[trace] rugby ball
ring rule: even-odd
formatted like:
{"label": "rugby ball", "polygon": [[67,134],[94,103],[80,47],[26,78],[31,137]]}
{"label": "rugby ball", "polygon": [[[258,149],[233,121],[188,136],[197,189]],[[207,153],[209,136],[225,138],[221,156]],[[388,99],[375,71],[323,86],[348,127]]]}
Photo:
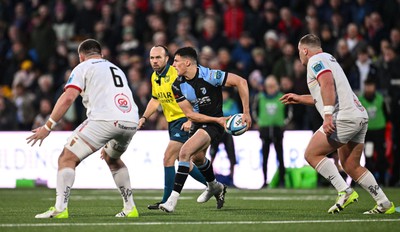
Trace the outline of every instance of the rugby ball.
{"label": "rugby ball", "polygon": [[232,135],[237,136],[243,134],[247,129],[247,125],[243,120],[242,116],[244,115],[240,113],[239,114],[235,114],[230,117],[226,122],[226,126],[225,128],[226,132]]}

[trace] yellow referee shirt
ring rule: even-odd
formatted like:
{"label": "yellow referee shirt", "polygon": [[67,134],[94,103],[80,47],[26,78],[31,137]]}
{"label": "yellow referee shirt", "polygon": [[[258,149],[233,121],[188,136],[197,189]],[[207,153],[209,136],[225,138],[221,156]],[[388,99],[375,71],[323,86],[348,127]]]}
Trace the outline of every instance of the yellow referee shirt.
{"label": "yellow referee shirt", "polygon": [[169,122],[185,117],[185,116],[175,99],[172,90],[172,85],[178,75],[177,71],[174,67],[167,64],[165,70],[159,75],[154,71],[151,77],[152,91],[152,97],[160,102],[163,110],[164,115],[167,121]]}

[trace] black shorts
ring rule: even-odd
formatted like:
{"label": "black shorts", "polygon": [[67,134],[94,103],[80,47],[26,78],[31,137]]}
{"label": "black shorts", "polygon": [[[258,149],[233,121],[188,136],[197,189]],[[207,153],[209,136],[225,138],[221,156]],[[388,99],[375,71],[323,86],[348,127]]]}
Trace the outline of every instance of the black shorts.
{"label": "black shorts", "polygon": [[220,141],[224,133],[224,128],[218,124],[214,123],[192,123],[192,126],[189,133],[191,137],[198,129],[202,129],[206,131],[210,137],[211,139],[211,143],[218,141]]}

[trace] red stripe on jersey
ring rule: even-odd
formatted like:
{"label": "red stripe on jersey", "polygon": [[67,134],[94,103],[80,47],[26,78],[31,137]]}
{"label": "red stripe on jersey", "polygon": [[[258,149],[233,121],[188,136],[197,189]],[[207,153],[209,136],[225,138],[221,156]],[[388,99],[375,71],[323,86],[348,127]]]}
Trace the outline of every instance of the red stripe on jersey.
{"label": "red stripe on jersey", "polygon": [[64,90],[64,91],[68,88],[73,88],[79,91],[80,92],[82,92],[81,88],[77,87],[79,86],[71,85],[69,85],[65,87]]}
{"label": "red stripe on jersey", "polygon": [[331,72],[331,70],[327,69],[324,70],[317,75],[316,79],[318,79],[320,75],[326,72]]}

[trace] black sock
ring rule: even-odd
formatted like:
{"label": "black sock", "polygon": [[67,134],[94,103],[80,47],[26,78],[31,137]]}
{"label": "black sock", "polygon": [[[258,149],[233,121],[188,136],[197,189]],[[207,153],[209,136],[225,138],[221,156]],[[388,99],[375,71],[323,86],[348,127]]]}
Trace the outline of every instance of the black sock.
{"label": "black sock", "polygon": [[211,162],[207,159],[206,158],[206,162],[202,165],[197,167],[204,176],[207,182],[211,182],[215,180],[216,179],[213,171],[213,167]]}
{"label": "black sock", "polygon": [[189,167],[185,166],[183,166],[179,165],[178,168],[175,178],[175,181],[173,190],[179,193],[181,193],[182,189],[187,178],[189,173]]}

